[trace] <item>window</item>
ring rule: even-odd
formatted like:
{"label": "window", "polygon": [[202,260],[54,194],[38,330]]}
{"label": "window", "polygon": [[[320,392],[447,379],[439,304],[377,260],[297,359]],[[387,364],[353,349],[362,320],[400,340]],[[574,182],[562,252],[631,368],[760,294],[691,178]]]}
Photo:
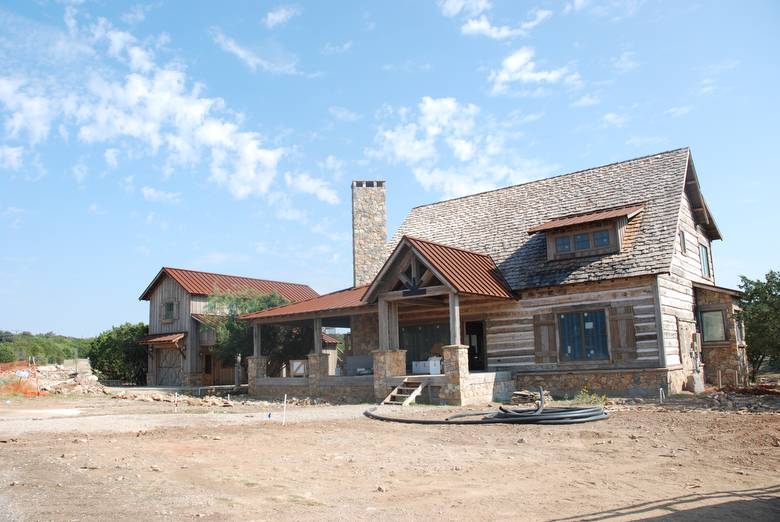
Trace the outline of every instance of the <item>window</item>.
{"label": "window", "polygon": [[709,250],[707,246],[700,244],[699,249],[702,271],[702,276],[709,278],[711,277],[711,269],[709,255]]}
{"label": "window", "polygon": [[739,317],[736,321],[735,326],[736,339],[739,345],[746,343],[745,342],[744,321]]}
{"label": "window", "polygon": [[593,233],[593,242],[595,248],[599,248],[608,247],[610,244],[609,232],[606,230],[600,230]]}
{"label": "window", "polygon": [[174,302],[167,302],[163,304],[163,308],[162,321],[174,321]]}
{"label": "window", "polygon": [[607,344],[607,334],[606,315],[604,309],[580,312],[562,313],[557,314],[558,329],[560,342],[560,358],[561,362],[570,361],[604,360],[609,359]]}
{"label": "window", "polygon": [[702,339],[704,342],[719,341],[723,341],[726,339],[725,334],[724,319],[722,310],[716,310],[712,311],[703,311],[700,315],[701,319]]}
{"label": "window", "polygon": [[687,251],[687,247],[686,242],[685,233],[682,229],[679,232],[679,237],[681,253],[685,254]]}
{"label": "window", "polygon": [[571,251],[571,240],[570,236],[565,236],[563,237],[559,237],[555,239],[556,251],[558,253],[567,253]]}
{"label": "window", "polygon": [[586,250],[590,248],[590,234],[586,233],[583,233],[574,235],[575,250]]}

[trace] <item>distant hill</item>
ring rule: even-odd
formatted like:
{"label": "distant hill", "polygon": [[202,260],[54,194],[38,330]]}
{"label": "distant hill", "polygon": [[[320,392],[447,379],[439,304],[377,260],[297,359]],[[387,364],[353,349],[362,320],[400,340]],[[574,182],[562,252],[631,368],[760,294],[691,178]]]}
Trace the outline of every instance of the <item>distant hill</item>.
{"label": "distant hill", "polygon": [[29,332],[16,333],[0,330],[0,342],[3,347],[10,347],[16,354],[17,358],[24,359],[34,355],[39,363],[60,363],[65,359],[73,358],[77,348],[79,357],[86,357],[91,339],[87,338],[78,338],[59,335],[53,332],[42,334],[33,334]]}

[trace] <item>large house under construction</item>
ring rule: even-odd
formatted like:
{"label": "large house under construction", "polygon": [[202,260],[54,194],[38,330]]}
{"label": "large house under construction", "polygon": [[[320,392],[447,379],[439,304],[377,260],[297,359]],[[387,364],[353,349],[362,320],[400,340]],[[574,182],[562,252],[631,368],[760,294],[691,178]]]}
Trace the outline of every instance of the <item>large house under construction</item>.
{"label": "large house under construction", "polygon": [[[244,316],[255,328],[254,356],[249,360],[249,390],[255,396],[310,395],[404,402],[415,400],[460,404],[505,398],[513,389],[542,385],[556,396],[571,395],[583,388],[611,394],[654,395],[698,388],[717,374],[727,384],[746,378],[744,335],[735,315],[737,291],[716,286],[711,242],[722,237],[704,197],[689,149],[684,148],[414,208],[388,242],[387,238],[384,181],[353,181],[352,186],[354,283],[350,288]],[[350,342],[337,368],[326,362],[320,335],[311,335],[311,352],[299,366],[306,369],[299,377],[271,375],[266,354],[271,347],[262,346],[262,329],[269,325],[305,326],[316,333],[327,327],[348,328]]]}

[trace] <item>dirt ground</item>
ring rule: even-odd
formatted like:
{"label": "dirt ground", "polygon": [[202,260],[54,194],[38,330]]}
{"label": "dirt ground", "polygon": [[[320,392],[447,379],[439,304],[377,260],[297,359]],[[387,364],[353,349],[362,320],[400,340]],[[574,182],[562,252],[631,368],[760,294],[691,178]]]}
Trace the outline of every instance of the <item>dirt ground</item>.
{"label": "dirt ground", "polygon": [[[571,426],[421,426],[379,422],[362,417],[362,405],[289,407],[285,426],[280,406],[256,401],[230,408],[182,406],[175,413],[171,403],[121,400],[104,397],[3,398],[0,402],[0,520],[396,520],[780,520],[780,413],[716,411],[683,402],[662,407],[648,404],[614,406],[607,421]],[[385,410],[393,414],[443,418],[454,410],[440,407],[412,407]]]}

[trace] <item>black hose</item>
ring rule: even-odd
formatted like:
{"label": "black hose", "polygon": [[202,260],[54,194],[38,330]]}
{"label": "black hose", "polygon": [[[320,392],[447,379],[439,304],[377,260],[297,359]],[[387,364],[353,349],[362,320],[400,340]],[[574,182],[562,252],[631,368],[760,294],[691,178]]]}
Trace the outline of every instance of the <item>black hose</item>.
{"label": "black hose", "polygon": [[[502,406],[495,412],[464,413],[456,414],[444,419],[416,419],[392,417],[382,415],[375,413],[377,407],[371,408],[363,412],[366,417],[377,420],[409,424],[438,425],[470,425],[493,424],[541,424],[545,425],[582,423],[606,419],[608,415],[602,406],[584,407],[557,407],[545,408],[544,399],[544,390],[540,387],[540,403],[537,408],[519,409],[509,409]],[[470,417],[482,417],[478,419],[467,419]]]}

